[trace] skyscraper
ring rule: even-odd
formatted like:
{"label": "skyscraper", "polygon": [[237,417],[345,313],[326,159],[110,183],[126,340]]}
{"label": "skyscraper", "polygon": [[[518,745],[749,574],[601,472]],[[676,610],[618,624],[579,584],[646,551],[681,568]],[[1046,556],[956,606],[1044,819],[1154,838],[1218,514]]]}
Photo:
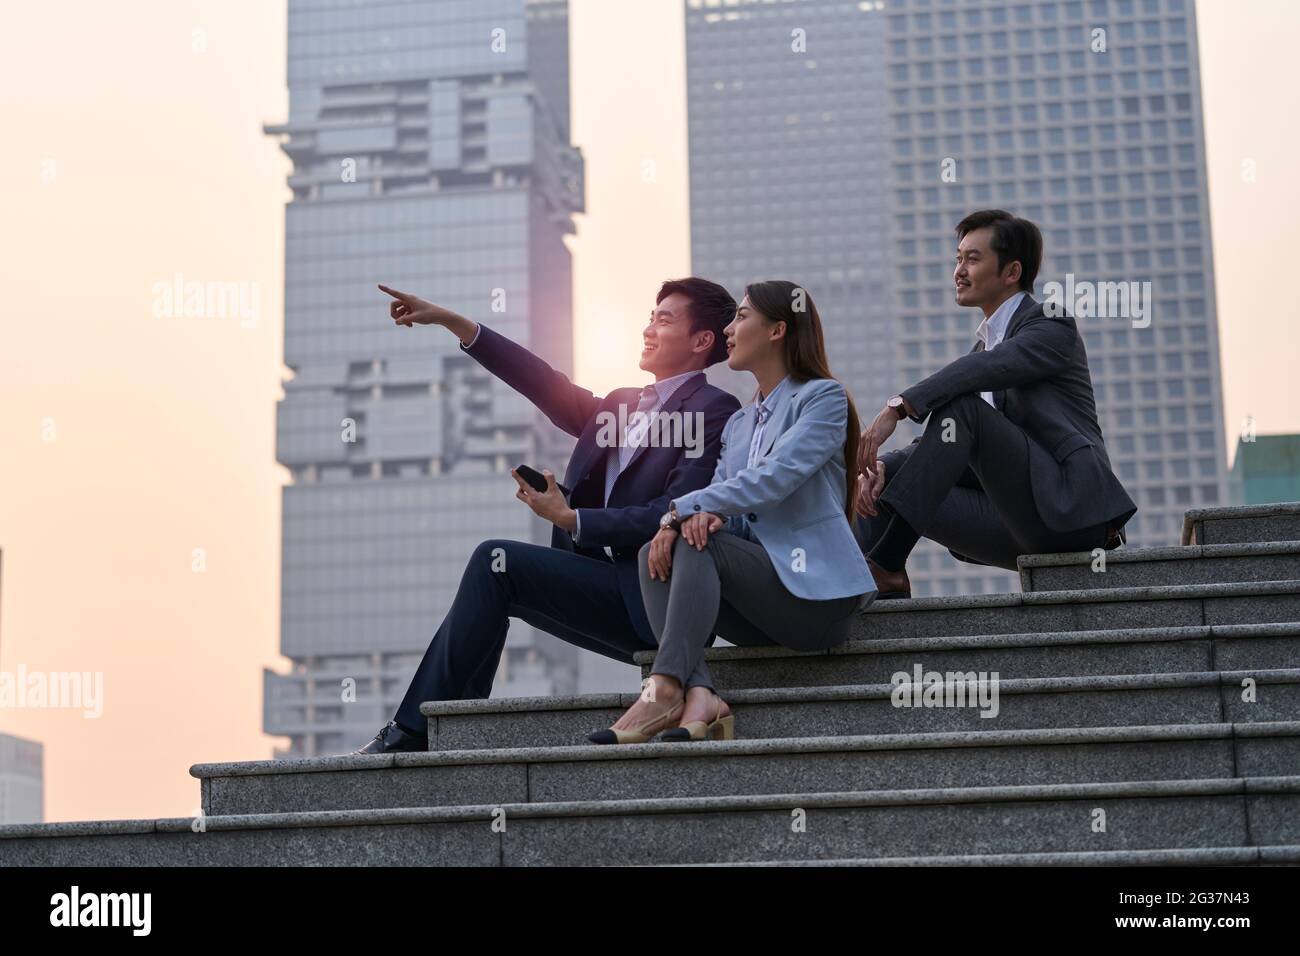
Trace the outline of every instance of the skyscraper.
{"label": "skyscraper", "polygon": [[[277,458],[293,474],[282,500],[281,652],[293,662],[290,674],[265,671],[265,731],[292,740],[284,755],[332,754],[362,743],[390,717],[444,613],[473,547],[490,536],[547,542],[550,528],[515,500],[511,466],[562,462],[572,444],[526,401],[463,354],[455,337],[438,329],[394,327],[376,282],[423,294],[457,311],[480,318],[568,373],[572,366],[571,263],[563,238],[583,204],[582,157],[569,141],[567,4],[564,0],[289,0],[288,122],[267,127],[293,161],[285,223],[285,362],[292,370],[277,415]],[[501,666],[497,694],[571,692],[577,652],[550,636],[515,622]]]}
{"label": "skyscraper", "polygon": [[1300,501],[1300,434],[1280,434],[1258,435],[1251,434],[1238,440],[1229,477],[1229,488],[1232,504],[1249,505]]}
{"label": "skyscraper", "polygon": [[[862,412],[880,406],[894,393],[896,327],[887,297],[888,267],[883,231],[887,219],[883,20],[877,12],[844,2],[722,3],[687,0],[686,27],[692,271],[726,285],[739,300],[746,282],[776,278],[799,282],[811,292],[825,326],[833,371],[847,384]],[[709,371],[710,379],[747,402],[753,393],[753,378],[721,367]]]}
{"label": "skyscraper", "polygon": [[[869,420],[886,398],[971,349],[980,316],[953,304],[954,224],[975,208],[1005,208],[1040,224],[1046,251],[1034,295],[1057,298],[1076,319],[1088,350],[1110,460],[1140,509],[1128,526],[1130,547],[1176,543],[1185,509],[1227,503],[1226,456],[1195,18],[1192,0],[786,0],[686,0],[694,270],[737,285],[776,269],[809,287],[828,329],[832,364]],[[915,595],[1015,590],[1011,573],[957,562],[943,549],[924,542],[908,565]],[[1086,291],[1122,291],[1121,315],[1087,302]],[[911,438],[905,422],[894,442]]]}

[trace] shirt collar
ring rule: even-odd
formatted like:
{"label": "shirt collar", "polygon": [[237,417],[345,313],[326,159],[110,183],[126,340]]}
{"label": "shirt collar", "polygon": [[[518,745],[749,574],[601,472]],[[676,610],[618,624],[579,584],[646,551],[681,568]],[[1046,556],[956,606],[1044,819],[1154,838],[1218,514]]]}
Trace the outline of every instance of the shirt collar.
{"label": "shirt collar", "polygon": [[1010,320],[1027,292],[1021,291],[1011,296],[998,307],[993,314],[982,321],[977,333],[981,329],[985,329],[986,347],[992,347],[987,343],[998,344],[1002,339]]}
{"label": "shirt collar", "polygon": [[665,404],[678,389],[697,374],[703,374],[698,370],[692,370],[661,380],[650,385],[658,396],[660,405]]}
{"label": "shirt collar", "polygon": [[774,408],[776,395],[777,396],[789,380],[788,373],[771,391],[763,400],[757,401],[759,390],[756,390],[756,403],[760,408],[765,416]]}
{"label": "shirt collar", "polygon": [[[790,380],[790,376],[788,375],[776,383],[776,388],[767,393],[767,398],[764,398],[762,402],[757,403],[761,405],[765,408],[772,408],[772,400],[785,384]],[[759,394],[762,394],[762,389],[754,389],[754,398],[757,399]]]}

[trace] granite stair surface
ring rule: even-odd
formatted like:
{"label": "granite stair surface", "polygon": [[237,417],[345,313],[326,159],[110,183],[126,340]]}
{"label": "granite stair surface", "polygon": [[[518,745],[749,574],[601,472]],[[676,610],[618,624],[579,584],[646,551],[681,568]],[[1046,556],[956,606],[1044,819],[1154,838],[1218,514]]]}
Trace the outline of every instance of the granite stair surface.
{"label": "granite stair surface", "polygon": [[[1300,865],[1300,503],[1188,511],[1180,546],[1020,557],[1021,593],[877,602],[859,615],[849,642],[825,652],[800,653],[777,646],[714,647],[706,655],[716,684],[736,715],[736,740],[593,747],[585,735],[612,723],[637,697],[630,694],[428,702],[430,752],[196,764],[201,817],[0,826],[0,865],[748,865],[851,866]],[[653,668],[653,652],[636,655],[644,678]]]}
{"label": "granite stair surface", "polygon": [[1271,542],[1280,541],[1300,542],[1300,502],[1283,503],[1189,510],[1185,516],[1181,542],[1185,545]]}
{"label": "granite stair surface", "polygon": [[1175,584],[1205,584],[1292,580],[1300,578],[1300,542],[1252,542],[1245,543],[1134,549],[1105,552],[1104,566],[1093,552],[1021,556],[1018,562],[1023,592],[1098,588],[1152,587]]}

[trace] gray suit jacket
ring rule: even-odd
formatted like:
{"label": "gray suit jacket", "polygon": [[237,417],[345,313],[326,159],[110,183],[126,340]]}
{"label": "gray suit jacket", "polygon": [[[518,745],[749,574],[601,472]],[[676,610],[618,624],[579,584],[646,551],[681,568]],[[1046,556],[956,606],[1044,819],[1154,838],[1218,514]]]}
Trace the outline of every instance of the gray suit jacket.
{"label": "gray suit jacket", "polygon": [[[1072,316],[1046,316],[1041,303],[1027,294],[1017,308],[1000,343],[986,352],[979,341],[971,352],[901,393],[915,411],[914,421],[922,422],[932,410],[962,394],[992,391],[995,405],[1030,437],[1030,482],[1036,509],[1049,529],[1070,532],[1109,520],[1119,530],[1138,509],[1113,472],[1103,441],[1084,344]],[[882,457],[890,476],[912,450],[910,446]]]}

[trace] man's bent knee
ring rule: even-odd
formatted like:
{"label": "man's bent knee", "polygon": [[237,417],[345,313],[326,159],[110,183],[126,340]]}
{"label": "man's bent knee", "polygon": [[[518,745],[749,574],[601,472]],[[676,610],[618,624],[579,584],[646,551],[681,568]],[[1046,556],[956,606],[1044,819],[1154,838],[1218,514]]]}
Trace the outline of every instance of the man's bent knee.
{"label": "man's bent knee", "polygon": [[927,425],[939,422],[946,416],[963,414],[976,409],[975,403],[984,401],[982,397],[974,393],[965,393],[954,397],[933,410]]}
{"label": "man's bent knee", "polygon": [[485,565],[491,570],[506,571],[507,556],[514,546],[521,543],[507,539],[487,539],[476,546],[471,555],[469,566]]}

